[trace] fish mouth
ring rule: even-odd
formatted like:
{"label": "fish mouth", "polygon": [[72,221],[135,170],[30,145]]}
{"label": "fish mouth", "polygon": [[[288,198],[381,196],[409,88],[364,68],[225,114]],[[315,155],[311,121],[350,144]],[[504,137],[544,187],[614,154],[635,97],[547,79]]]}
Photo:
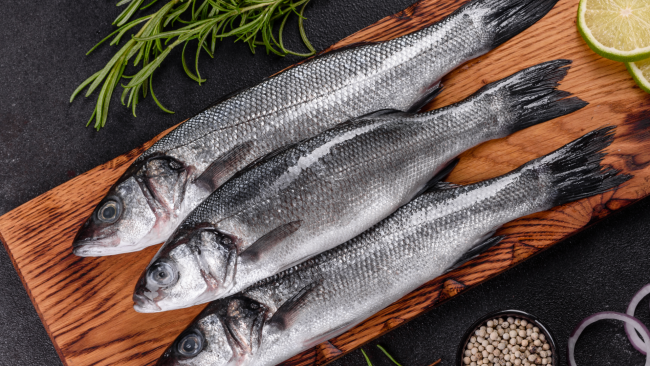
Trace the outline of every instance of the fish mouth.
{"label": "fish mouth", "polygon": [[157,313],[163,310],[154,302],[148,298],[143,295],[135,293],[133,296],[134,306],[134,310],[140,313]]}
{"label": "fish mouth", "polygon": [[72,244],[74,254],[81,257],[94,257],[124,253],[124,248],[120,248],[118,253],[117,248],[121,241],[119,237],[115,236],[109,236],[111,237],[76,239]]}

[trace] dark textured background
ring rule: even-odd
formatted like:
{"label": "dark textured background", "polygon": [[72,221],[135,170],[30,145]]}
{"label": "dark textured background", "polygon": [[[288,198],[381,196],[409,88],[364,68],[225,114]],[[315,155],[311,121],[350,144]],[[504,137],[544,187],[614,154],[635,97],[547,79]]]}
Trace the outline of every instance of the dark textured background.
{"label": "dark textured background", "polygon": [[[105,64],[116,48],[103,47],[87,58],[84,53],[112,30],[111,22],[119,12],[114,0],[104,0],[85,3],[71,0],[3,3],[0,25],[0,198],[0,215],[60,184],[145,142],[164,129],[197,113],[226,93],[254,84],[299,59],[268,56],[261,49],[254,57],[245,45],[223,42],[214,60],[203,57],[200,71],[209,81],[200,87],[184,75],[176,51],[156,74],[154,88],[160,101],[177,114],[165,115],[148,98],[140,104],[136,119],[114,99],[107,127],[99,133],[84,126],[92,111],[96,96],[68,103],[69,96],[78,84]],[[444,365],[454,365],[457,346],[467,327],[486,312],[509,308],[521,309],[539,316],[552,330],[558,339],[564,364],[566,340],[573,327],[585,316],[603,310],[623,311],[632,295],[649,280],[648,227],[650,220],[650,201],[645,200],[500,276],[460,296],[365,347],[375,365],[390,365],[373,345],[381,343],[405,366],[426,366],[442,357]],[[0,365],[60,365],[58,357],[4,249],[0,249]],[[315,0],[308,8],[306,26],[311,42],[320,50],[354,32],[410,5],[413,0]],[[642,365],[644,358],[629,345],[619,324],[602,323],[590,328],[579,345],[578,362],[583,365]],[[357,351],[333,363],[337,365],[365,365],[361,352]],[[288,25],[287,42],[290,48],[301,49],[292,23]],[[639,317],[650,325],[650,312],[647,298],[640,306]]]}

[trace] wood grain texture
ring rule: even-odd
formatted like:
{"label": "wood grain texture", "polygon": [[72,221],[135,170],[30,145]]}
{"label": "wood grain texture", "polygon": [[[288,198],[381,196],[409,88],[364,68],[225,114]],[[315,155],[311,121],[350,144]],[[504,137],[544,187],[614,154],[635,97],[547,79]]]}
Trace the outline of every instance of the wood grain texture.
{"label": "wood grain texture", "polygon": [[[552,151],[589,131],[605,125],[618,125],[616,138],[604,162],[635,177],[615,191],[559,207],[511,222],[499,230],[498,234],[507,236],[499,245],[458,269],[428,283],[346,333],[286,361],[283,365],[322,365],[381,335],[466,290],[521,262],[608,215],[650,194],[650,97],[635,86],[624,65],[601,58],[590,51],[578,35],[574,22],[578,0],[561,0],[548,16],[528,30],[487,55],[464,65],[442,80],[447,89],[428,107],[437,108],[463,99],[487,83],[498,80],[524,68],[556,58],[570,58],[575,62],[562,87],[592,104],[577,113],[524,130],[506,138],[484,144],[463,154],[460,163],[448,179],[452,182],[466,184],[502,175],[530,160]],[[71,243],[76,232],[106,192],[138,154],[153,143],[155,139],[147,144],[73,179],[0,217],[0,236],[61,358],[66,365],[138,365],[153,364],[163,350],[203,307],[198,307],[159,314],[139,314],[132,310],[131,294],[138,276],[158,248],[152,247],[140,252],[105,258],[78,258],[71,253]],[[381,41],[412,32],[435,22],[466,1],[423,0],[404,11],[386,18],[332,46],[328,50],[363,41]]]}

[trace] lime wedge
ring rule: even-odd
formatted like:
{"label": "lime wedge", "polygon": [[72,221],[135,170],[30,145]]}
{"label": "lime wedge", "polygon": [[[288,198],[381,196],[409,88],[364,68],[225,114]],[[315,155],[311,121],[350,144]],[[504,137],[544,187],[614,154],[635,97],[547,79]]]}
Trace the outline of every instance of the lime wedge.
{"label": "lime wedge", "polygon": [[648,93],[650,93],[650,58],[645,60],[636,62],[628,63],[626,65],[630,73],[636,82],[642,89]]}
{"label": "lime wedge", "polygon": [[597,53],[602,56],[616,61],[629,62],[639,61],[650,57],[650,0],[581,0],[578,11],[578,28],[582,36],[590,47]]}

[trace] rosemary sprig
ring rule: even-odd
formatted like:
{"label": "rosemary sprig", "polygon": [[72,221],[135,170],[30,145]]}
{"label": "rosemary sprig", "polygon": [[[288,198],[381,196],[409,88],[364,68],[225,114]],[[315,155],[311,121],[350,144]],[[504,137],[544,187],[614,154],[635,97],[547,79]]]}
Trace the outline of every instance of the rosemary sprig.
{"label": "rosemary sprig", "polygon": [[[315,50],[306,37],[303,24],[303,12],[309,0],[171,0],[154,13],[132,20],[136,12],[148,8],[159,0],[154,0],[143,6],[144,0],[120,0],[116,6],[127,6],[113,23],[119,28],[94,46],[87,54],[89,54],[104,42],[112,38],[110,45],[117,45],[127,32],[140,25],[140,28],[116,53],[105,67],[81,83],[71,96],[70,103],[83,89],[88,88],[84,96],[89,96],[101,85],[95,109],[87,125],[95,120],[94,127],[98,130],[106,124],[111,97],[121,79],[130,79],[127,85],[122,84],[123,89],[121,102],[131,108],[135,117],[140,95],[144,98],[150,92],[153,100],[164,112],[173,113],[160,103],[153,92],[152,85],[153,75],[155,71],[174,48],[183,44],[182,65],[187,75],[200,84],[206,80],[201,77],[198,65],[201,50],[213,58],[216,47],[216,42],[228,37],[234,37],[236,41],[246,42],[254,54],[256,46],[264,46],[267,52],[283,56],[288,54],[306,57],[313,55]],[[294,52],[285,47],[283,41],[283,31],[290,14],[299,16],[299,34],[309,53]],[[188,66],[185,55],[189,42],[197,40],[193,72]],[[127,76],[124,72],[131,59],[134,67],[140,65],[141,69],[135,75]],[[180,27],[173,27],[177,23],[185,25]]]}

